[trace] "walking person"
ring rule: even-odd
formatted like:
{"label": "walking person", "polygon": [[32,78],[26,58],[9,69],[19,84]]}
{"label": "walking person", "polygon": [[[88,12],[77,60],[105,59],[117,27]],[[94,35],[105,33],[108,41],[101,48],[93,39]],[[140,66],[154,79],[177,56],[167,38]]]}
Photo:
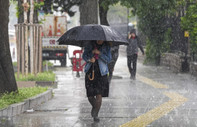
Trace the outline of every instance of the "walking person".
{"label": "walking person", "polygon": [[111,54],[112,58],[109,64],[108,63],[109,74],[108,79],[110,85],[113,75],[114,68],[119,55],[119,46],[118,45],[116,46],[111,46]]}
{"label": "walking person", "polygon": [[144,51],[142,45],[141,47],[141,43],[140,40],[136,34],[136,30],[134,29],[133,28],[130,32],[128,39],[129,43],[129,45],[127,47],[127,63],[130,74],[130,78],[135,80],[136,78],[137,61],[138,55],[138,47],[139,47],[143,55],[144,55]]}
{"label": "walking person", "polygon": [[107,75],[109,71],[108,70],[108,63],[110,62],[111,58],[111,56],[110,47],[108,43],[100,40],[99,41],[95,41],[93,44],[92,42],[85,46],[83,55],[82,56],[85,61],[86,61],[85,72],[85,84],[87,96],[89,101],[92,106],[91,114],[95,122],[99,122],[98,114],[102,103],[102,97],[108,97],[109,91],[109,86],[108,79]]}

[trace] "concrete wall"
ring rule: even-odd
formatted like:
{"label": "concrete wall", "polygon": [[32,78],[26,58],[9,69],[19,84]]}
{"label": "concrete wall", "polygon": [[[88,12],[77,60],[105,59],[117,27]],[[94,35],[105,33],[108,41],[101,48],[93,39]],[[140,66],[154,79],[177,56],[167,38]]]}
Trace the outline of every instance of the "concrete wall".
{"label": "concrete wall", "polygon": [[195,76],[197,77],[197,62],[190,62],[190,73]]}
{"label": "concrete wall", "polygon": [[182,71],[182,61],[180,56],[176,54],[170,53],[164,53],[161,57],[161,59],[160,63],[162,66],[166,66],[170,67],[170,68],[173,72],[178,73]]}
{"label": "concrete wall", "polygon": [[[170,68],[173,72],[178,73],[182,71],[182,65],[183,59],[181,59],[181,55],[176,54],[172,53],[164,53],[161,57],[161,59],[160,63],[162,66],[166,66],[170,67]],[[190,69],[189,73],[195,76],[197,76],[197,62],[190,62],[190,66],[189,69],[190,67],[189,71]]]}

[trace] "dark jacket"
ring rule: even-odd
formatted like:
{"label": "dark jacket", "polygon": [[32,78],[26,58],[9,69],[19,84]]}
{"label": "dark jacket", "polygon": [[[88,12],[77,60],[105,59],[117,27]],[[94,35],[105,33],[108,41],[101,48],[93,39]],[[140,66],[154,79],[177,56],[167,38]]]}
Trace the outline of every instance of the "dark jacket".
{"label": "dark jacket", "polygon": [[134,39],[130,38],[129,40],[128,38],[129,44],[127,47],[127,56],[130,56],[134,54],[138,54],[138,46],[143,54],[144,54],[144,51],[139,38],[136,36]]}

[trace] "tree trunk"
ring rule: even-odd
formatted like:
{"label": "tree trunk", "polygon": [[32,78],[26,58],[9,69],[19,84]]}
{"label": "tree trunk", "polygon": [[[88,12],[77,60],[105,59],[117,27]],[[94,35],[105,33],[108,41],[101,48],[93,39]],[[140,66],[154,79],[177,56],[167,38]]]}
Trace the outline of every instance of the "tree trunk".
{"label": "tree trunk", "polygon": [[34,19],[33,23],[38,24],[39,23],[38,16],[38,11],[36,10],[34,10],[34,16],[33,21]]}
{"label": "tree trunk", "polygon": [[24,21],[24,17],[23,12],[24,14],[23,9],[23,5],[22,7],[23,1],[22,0],[18,0],[19,13],[20,11],[18,19],[18,23],[23,23]]}
{"label": "tree trunk", "polygon": [[109,4],[108,7],[104,8],[103,7],[101,4],[104,0],[99,0],[99,10],[100,20],[100,24],[109,26],[109,24],[107,18],[107,13],[109,9]]}
{"label": "tree trunk", "polygon": [[98,24],[98,1],[96,0],[83,0],[81,5],[80,6],[79,11],[80,9],[80,23],[81,25],[90,24]]}
{"label": "tree trunk", "polygon": [[7,0],[0,0],[0,15],[3,19],[4,20],[0,20],[0,31],[1,29],[0,40],[1,40],[0,43],[0,93],[10,92],[15,91],[17,91],[17,87],[15,78],[14,73],[11,57],[9,46],[8,28],[9,16],[9,1]]}
{"label": "tree trunk", "polygon": [[[38,10],[36,9],[34,9],[34,13],[33,22],[34,23],[38,24],[39,23],[38,18]],[[36,2],[38,2],[38,0],[33,1]]]}
{"label": "tree trunk", "polygon": [[[20,10],[19,13],[20,11],[18,19],[18,23],[24,23],[24,12],[22,4],[23,4],[23,0],[18,0],[18,6]],[[38,18],[38,10],[34,10],[34,18],[32,19],[34,19],[33,23],[39,23]],[[29,18],[30,12],[28,12],[27,16],[28,15]],[[28,17],[28,21],[29,23],[29,19]],[[38,0],[34,1],[37,2],[37,1]],[[28,1],[29,3],[29,0]]]}
{"label": "tree trunk", "polygon": [[[33,75],[34,73],[34,63],[33,65],[34,61],[34,56],[33,58],[34,54],[34,48],[33,33],[33,26],[30,26],[30,71]],[[34,24],[33,23],[34,18],[33,20],[34,17],[34,0],[30,0],[30,24]]]}

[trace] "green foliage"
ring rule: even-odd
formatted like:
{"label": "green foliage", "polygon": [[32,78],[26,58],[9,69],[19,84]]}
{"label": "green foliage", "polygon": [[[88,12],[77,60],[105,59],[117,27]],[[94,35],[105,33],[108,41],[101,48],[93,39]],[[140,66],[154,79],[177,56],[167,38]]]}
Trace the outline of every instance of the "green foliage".
{"label": "green foliage", "polygon": [[[52,67],[53,65],[54,64],[48,61],[43,61],[43,66],[47,66],[45,65],[48,64],[49,67]],[[49,63],[47,63],[47,62],[48,62]]]}
{"label": "green foliage", "polygon": [[101,6],[105,9],[107,9],[111,4],[112,6],[116,4],[121,0],[100,0],[101,2]]}
{"label": "green foliage", "polygon": [[34,2],[34,9],[37,10],[41,8],[41,6],[44,6],[44,2]]}
{"label": "green foliage", "polygon": [[150,40],[147,40],[146,45],[146,58],[144,62],[145,64],[149,64],[147,63],[151,64],[155,64],[156,62],[155,58],[156,56],[157,51],[156,51],[155,47],[151,42]]}
{"label": "green foliage", "polygon": [[190,37],[191,47],[192,51],[197,53],[197,2],[192,4],[188,7],[188,8],[186,12],[186,15],[185,16],[181,18],[181,26],[183,30],[189,31]]}
{"label": "green foliage", "polygon": [[[74,16],[75,13],[76,12],[71,10],[72,7],[77,5],[78,7],[82,2],[82,0],[65,0],[67,1],[63,0],[44,0],[44,3],[43,10],[45,13],[46,14],[51,13],[52,15],[53,11],[56,11],[67,12],[71,17]],[[62,7],[61,8],[60,11],[58,7]]]}
{"label": "green foliage", "polygon": [[18,19],[19,17],[19,15],[23,13],[23,7],[21,6],[16,6],[16,11],[17,9],[16,15]]}
{"label": "green foliage", "polygon": [[20,75],[18,79],[17,76],[17,74],[15,74],[16,81],[55,81],[55,75],[52,71],[50,72],[51,71],[47,72],[39,73],[35,76],[33,74],[29,74],[26,76],[24,76]]}
{"label": "green foliage", "polygon": [[[158,61],[161,55],[163,53],[170,51],[170,44],[172,43],[171,34],[171,30],[170,28],[165,32],[164,36],[163,43],[159,43],[153,42],[156,40],[149,40],[148,38],[146,45],[146,55],[145,64],[156,64],[156,65],[160,62]],[[158,59],[156,59],[157,57]]]}
{"label": "green foliage", "polygon": [[[52,65],[54,64],[48,61],[48,66],[50,67],[54,66]],[[43,61],[43,66],[46,66],[47,61]],[[17,62],[13,62],[13,66],[17,66]]]}
{"label": "green foliage", "polygon": [[18,2],[15,0],[9,0],[11,4],[16,4]]}
{"label": "green foliage", "polygon": [[13,66],[17,66],[17,62],[13,62]]}
{"label": "green foliage", "polygon": [[170,50],[170,46],[172,42],[171,34],[172,30],[170,27],[165,33],[164,36],[164,41],[162,46],[161,47],[161,53],[169,52]]}
{"label": "green foliage", "polygon": [[24,100],[37,95],[44,92],[48,90],[48,88],[46,87],[32,87],[30,88],[22,88],[18,89],[18,93],[14,92],[8,93],[6,93],[0,96],[0,109],[6,108],[7,107],[12,104],[24,101]]}
{"label": "green foliage", "polygon": [[147,36],[148,40],[146,50],[147,51],[146,58],[147,60],[145,61],[153,61],[156,63],[154,64],[159,64],[160,58],[161,53],[165,50],[167,50],[162,48],[163,44],[165,46],[167,45],[165,41],[164,42],[166,32],[168,29],[167,30],[166,16],[169,12],[170,9],[171,11],[174,7],[175,9],[176,1],[177,0],[161,0],[163,1],[157,0],[121,0],[122,4],[128,6],[132,8],[132,13],[137,15],[139,20],[138,25],[139,30],[141,31]]}

